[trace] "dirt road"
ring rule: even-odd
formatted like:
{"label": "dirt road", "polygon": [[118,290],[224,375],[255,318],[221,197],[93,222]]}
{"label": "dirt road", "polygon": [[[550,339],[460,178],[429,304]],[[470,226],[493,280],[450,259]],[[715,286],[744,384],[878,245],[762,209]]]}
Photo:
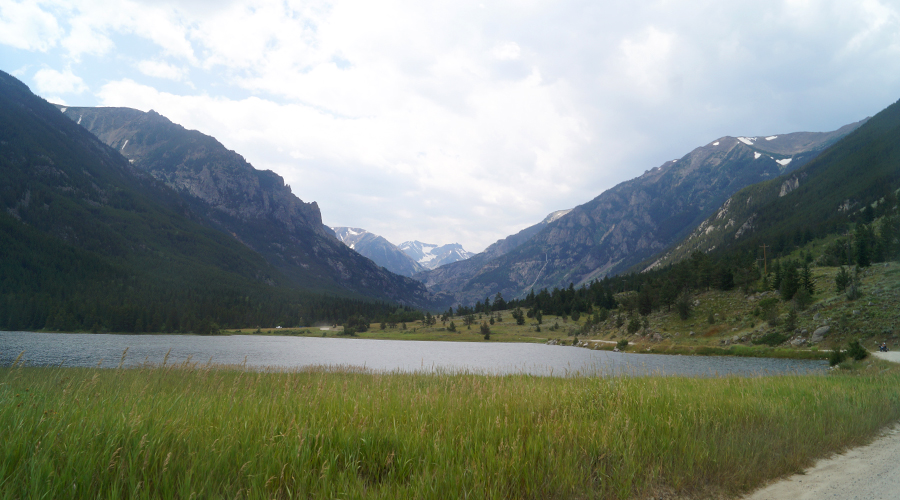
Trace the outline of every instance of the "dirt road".
{"label": "dirt road", "polygon": [[[895,500],[900,498],[900,425],[896,425],[869,445],[850,450],[845,453],[818,462],[804,474],[799,474],[772,484],[744,498],[747,500],[854,500]],[[875,353],[876,357],[900,363],[900,350],[886,353]]]}

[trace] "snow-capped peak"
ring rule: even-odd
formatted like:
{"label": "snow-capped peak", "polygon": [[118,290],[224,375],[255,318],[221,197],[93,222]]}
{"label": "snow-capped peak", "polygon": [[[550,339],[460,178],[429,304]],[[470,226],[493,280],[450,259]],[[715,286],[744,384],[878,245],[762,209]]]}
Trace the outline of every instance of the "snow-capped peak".
{"label": "snow-capped peak", "polygon": [[421,265],[429,269],[433,269],[442,265],[458,261],[467,259],[473,255],[473,254],[464,250],[460,244],[456,243],[440,245],[415,241],[406,241],[397,247],[404,252]]}

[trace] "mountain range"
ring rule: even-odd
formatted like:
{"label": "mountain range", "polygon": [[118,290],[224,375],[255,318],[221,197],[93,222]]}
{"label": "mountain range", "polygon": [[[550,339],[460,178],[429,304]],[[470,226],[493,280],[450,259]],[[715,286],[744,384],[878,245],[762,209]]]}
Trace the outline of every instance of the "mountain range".
{"label": "mountain range", "polygon": [[396,274],[409,277],[426,269],[391,242],[380,236],[360,228],[340,227],[331,228],[336,237],[347,246],[381,266]]}
{"label": "mountain range", "polygon": [[467,251],[458,243],[454,243],[442,245],[427,243],[423,243],[419,241],[408,241],[400,244],[398,248],[414,260],[425,269],[434,269],[444,265],[468,259],[474,254]]}
{"label": "mountain range", "polygon": [[608,190],[584,204],[549,214],[545,219],[472,255],[458,244],[436,245],[413,241],[396,246],[381,237],[358,228],[324,226],[317,204],[300,200],[276,173],[258,170],[210,136],[181,127],[157,113],[123,108],[83,108],[49,105],[12,76],[0,72],[0,202],[0,264],[0,326],[71,328],[93,324],[118,331],[147,328],[185,331],[212,317],[229,324],[257,323],[277,317],[295,321],[348,306],[312,298],[315,293],[437,310],[449,305],[469,305],[500,293],[507,299],[523,297],[532,290],[577,286],[624,272],[666,268],[697,252],[752,251],[761,244],[781,252],[795,242],[841,230],[852,215],[876,206],[898,188],[897,139],[900,135],[900,104],[894,104],[875,116],[827,133],[804,132],[755,137],[721,137]]}
{"label": "mountain range", "polygon": [[553,220],[541,222],[512,237],[499,241],[480,254],[465,261],[415,275],[443,300],[463,304],[471,304],[499,293],[508,298],[520,297],[532,290],[585,284],[593,280],[625,271],[676,243],[715,211],[733,194],[744,187],[794,171],[814,158],[827,148],[863,124],[864,120],[827,133],[804,132],[757,137],[722,137],[695,149],[680,159],[669,161],[645,172],[642,176],[620,184]]}

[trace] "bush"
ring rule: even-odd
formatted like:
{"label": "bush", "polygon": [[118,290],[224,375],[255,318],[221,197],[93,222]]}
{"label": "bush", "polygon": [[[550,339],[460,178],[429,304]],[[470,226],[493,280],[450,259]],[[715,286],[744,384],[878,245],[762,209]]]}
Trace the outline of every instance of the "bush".
{"label": "bush", "polygon": [[490,328],[487,322],[483,321],[480,328],[481,333],[483,336],[485,340],[490,340]]}
{"label": "bush", "polygon": [[859,340],[854,340],[848,343],[847,355],[857,361],[864,359],[869,355],[868,351],[860,344]]}
{"label": "bush", "polygon": [[623,350],[627,348],[628,346],[628,340],[624,339],[618,341],[616,345],[618,349]]}
{"label": "bush", "polygon": [[829,365],[834,366],[838,365],[844,362],[847,357],[846,353],[842,351],[838,348],[835,348],[832,352],[829,358]]}
{"label": "bush", "polygon": [[787,341],[789,337],[786,335],[776,332],[771,332],[767,334],[756,339],[751,341],[752,344],[758,345],[762,344],[774,347],[783,343]]}
{"label": "bush", "polygon": [[793,300],[796,308],[802,311],[806,310],[812,302],[812,297],[809,292],[806,288],[800,288],[794,296]]}
{"label": "bush", "polygon": [[767,321],[770,326],[777,326],[780,321],[778,317],[778,299],[774,297],[771,297],[764,299],[759,302],[760,314],[763,320]]}
{"label": "bush", "polygon": [[686,320],[690,317],[693,305],[689,294],[683,292],[676,301],[675,305],[680,319]]}
{"label": "bush", "polygon": [[839,271],[835,278],[836,291],[840,293],[844,291],[851,282],[851,278],[849,273],[847,269],[841,266]]}
{"label": "bush", "polygon": [[641,326],[641,322],[637,316],[632,316],[628,323],[627,330],[629,334],[633,334],[640,330]]}
{"label": "bush", "polygon": [[797,314],[796,309],[792,307],[789,310],[785,323],[785,331],[790,332],[796,329],[797,325]]}

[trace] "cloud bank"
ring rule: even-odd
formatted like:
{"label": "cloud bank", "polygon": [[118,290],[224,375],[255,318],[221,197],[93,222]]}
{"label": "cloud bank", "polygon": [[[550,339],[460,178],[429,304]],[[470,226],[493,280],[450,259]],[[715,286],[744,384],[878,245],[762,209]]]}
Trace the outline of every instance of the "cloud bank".
{"label": "cloud bank", "polygon": [[475,252],[557,210],[584,203],[606,189],[723,135],[755,135],[830,130],[877,112],[900,97],[900,9],[893,3],[875,0],[809,2],[793,0],[753,2],[583,1],[452,2],[278,1],[26,1],[0,0],[0,53],[25,79],[37,93],[76,105],[124,106],[156,111],[189,128],[211,134],[259,168],[279,172],[304,201],[318,201],[327,225],[363,227],[396,243],[413,239],[437,243],[459,242]]}

